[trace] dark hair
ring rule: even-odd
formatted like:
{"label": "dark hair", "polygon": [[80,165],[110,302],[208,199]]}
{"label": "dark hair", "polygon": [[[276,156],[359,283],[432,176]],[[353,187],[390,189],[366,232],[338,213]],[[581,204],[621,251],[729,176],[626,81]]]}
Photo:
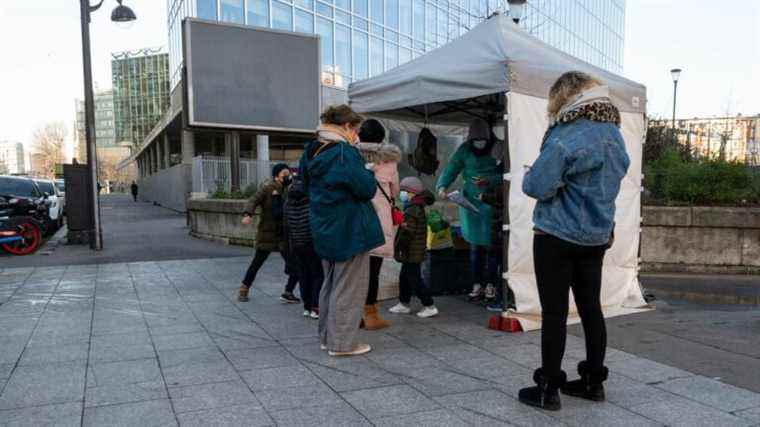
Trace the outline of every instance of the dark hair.
{"label": "dark hair", "polygon": [[361,127],[358,133],[359,138],[361,142],[380,143],[384,141],[386,136],[386,131],[382,124],[378,121],[374,119],[368,119],[362,123]]}
{"label": "dark hair", "polygon": [[343,104],[341,105],[327,107],[320,117],[320,119],[323,124],[327,124],[341,126],[348,124],[355,126],[359,125],[362,121],[362,118],[347,105]]}

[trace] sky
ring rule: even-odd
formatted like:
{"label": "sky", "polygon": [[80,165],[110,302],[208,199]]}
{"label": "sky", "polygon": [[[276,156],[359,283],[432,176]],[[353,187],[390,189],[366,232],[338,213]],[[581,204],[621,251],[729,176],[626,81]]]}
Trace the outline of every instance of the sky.
{"label": "sky", "polygon": [[[624,75],[648,87],[648,111],[652,116],[671,117],[673,86],[669,70],[677,67],[683,69],[678,90],[678,117],[715,116],[740,113],[747,115],[760,114],[760,0],[627,0]],[[72,132],[75,113],[75,99],[83,97],[83,88],[79,4],[77,0],[0,0],[0,94],[4,102],[0,102],[0,140],[20,141],[29,147],[35,127],[51,121],[64,121]],[[105,0],[102,8],[94,13],[91,28],[93,75],[99,89],[111,88],[110,54],[114,52],[167,45],[166,0],[124,0],[138,15],[138,20],[128,29],[121,28],[110,21],[110,13],[116,4],[116,0]]]}

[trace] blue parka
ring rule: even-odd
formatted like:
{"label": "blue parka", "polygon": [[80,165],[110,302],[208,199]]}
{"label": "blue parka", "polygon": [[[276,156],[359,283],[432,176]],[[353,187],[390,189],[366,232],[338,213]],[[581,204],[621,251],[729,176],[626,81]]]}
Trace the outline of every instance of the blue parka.
{"label": "blue parka", "polygon": [[[479,214],[459,206],[459,216],[463,237],[470,245],[487,246],[491,245],[492,235],[492,207],[480,201],[478,197],[490,187],[498,185],[501,178],[498,173],[496,160],[490,155],[477,156],[473,153],[470,142],[465,142],[460,146],[452,157],[438,180],[436,187],[440,189],[449,187],[461,173],[464,183],[462,190],[463,194],[472,204],[478,208]],[[476,176],[488,181],[488,186],[479,187],[472,182]]]}
{"label": "blue parka", "polygon": [[385,239],[379,220],[371,202],[377,190],[374,174],[365,168],[364,160],[356,148],[344,142],[335,142],[324,148],[311,159],[321,142],[313,141],[307,147],[300,161],[300,169],[308,188],[310,204],[310,223],[316,252],[322,260],[334,262],[345,262],[357,255],[370,251],[384,244]]}

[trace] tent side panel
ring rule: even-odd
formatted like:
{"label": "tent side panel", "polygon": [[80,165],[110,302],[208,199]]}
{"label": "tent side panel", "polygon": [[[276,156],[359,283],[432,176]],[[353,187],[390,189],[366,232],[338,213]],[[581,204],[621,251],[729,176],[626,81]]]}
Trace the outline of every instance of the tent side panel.
{"label": "tent side panel", "polygon": [[[510,232],[508,251],[508,279],[516,299],[516,309],[514,315],[520,320],[524,330],[540,328],[540,304],[536,287],[532,253],[533,233],[532,213],[536,202],[522,193],[522,184],[525,171],[524,165],[532,165],[539,154],[543,134],[548,125],[546,114],[547,99],[510,92],[508,97],[511,173],[511,187],[509,196]],[[621,129],[631,161],[631,166],[621,185],[621,191],[616,203],[616,243],[605,256],[601,299],[606,317],[622,314],[645,307],[637,276],[640,220],[640,202],[642,141],[646,131],[643,114],[623,112]],[[571,293],[570,298],[570,324],[579,321]]]}

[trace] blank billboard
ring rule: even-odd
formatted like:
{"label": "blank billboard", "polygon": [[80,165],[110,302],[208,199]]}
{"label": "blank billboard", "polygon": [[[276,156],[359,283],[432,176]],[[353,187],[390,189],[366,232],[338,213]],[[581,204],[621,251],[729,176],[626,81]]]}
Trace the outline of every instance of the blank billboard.
{"label": "blank billboard", "polygon": [[241,26],[188,18],[183,25],[186,77],[184,102],[189,126],[197,127],[292,132],[314,132],[320,113],[320,63],[319,40],[317,36]]}

